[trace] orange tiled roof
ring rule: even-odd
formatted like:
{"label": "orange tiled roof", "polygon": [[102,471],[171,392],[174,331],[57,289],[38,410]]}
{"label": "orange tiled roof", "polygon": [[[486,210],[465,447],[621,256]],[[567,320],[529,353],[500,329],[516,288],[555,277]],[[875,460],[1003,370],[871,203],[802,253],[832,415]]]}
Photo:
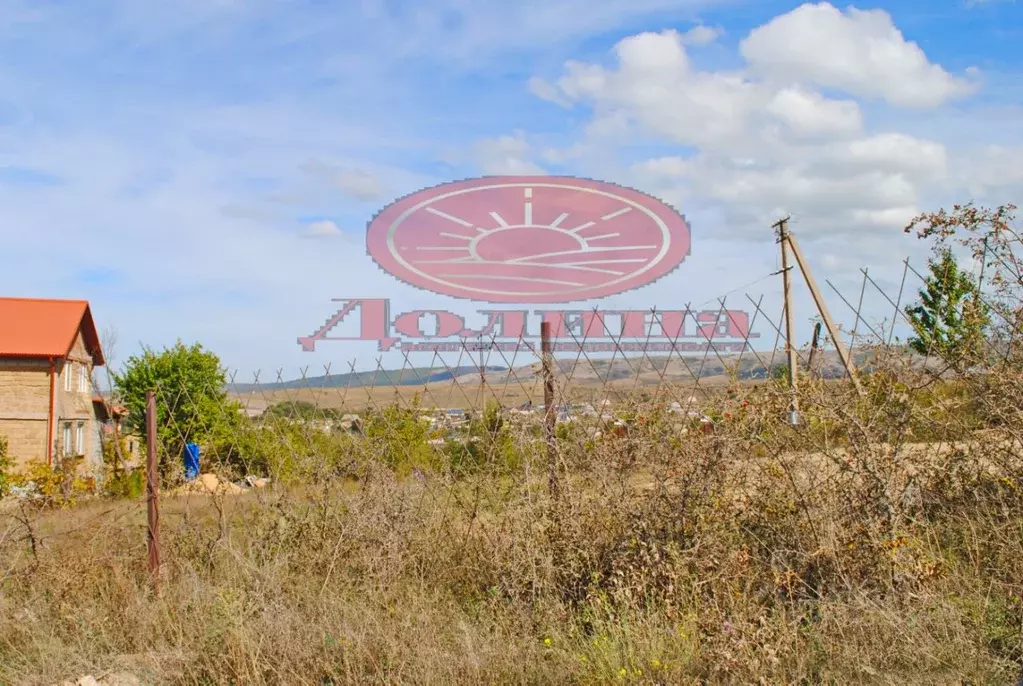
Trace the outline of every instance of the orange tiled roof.
{"label": "orange tiled roof", "polygon": [[86,347],[97,366],[105,363],[94,321],[87,301],[8,298],[0,298],[0,357],[62,358],[68,355],[80,330]]}

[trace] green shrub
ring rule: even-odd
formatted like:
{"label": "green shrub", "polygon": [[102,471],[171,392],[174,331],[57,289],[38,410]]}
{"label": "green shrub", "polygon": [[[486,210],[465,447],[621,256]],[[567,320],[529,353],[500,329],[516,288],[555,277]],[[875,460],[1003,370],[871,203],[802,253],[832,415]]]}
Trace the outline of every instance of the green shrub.
{"label": "green shrub", "polygon": [[109,472],[104,482],[104,491],[107,495],[119,498],[134,499],[142,496],[146,488],[146,478],[145,469],[140,467],[129,471],[121,470],[115,473]]}
{"label": "green shrub", "polygon": [[[104,463],[108,469],[116,466],[123,467],[123,464],[118,466],[118,447],[111,438],[104,436],[102,443],[102,454]],[[128,439],[124,435],[120,435],[117,441],[121,458],[126,460],[130,454],[128,447]]]}
{"label": "green shrub", "polygon": [[7,495],[10,485],[10,473],[14,460],[8,454],[8,439],[4,436],[0,434],[0,498]]}
{"label": "green shrub", "polygon": [[216,471],[228,473],[232,476],[256,475],[269,477],[283,484],[297,483],[305,480],[316,481],[323,477],[334,475],[344,475],[350,466],[353,451],[351,435],[340,432],[326,432],[319,424],[302,424],[280,416],[270,416],[256,422],[248,422],[228,440],[211,445],[203,457],[204,463],[214,465]]}
{"label": "green shrub", "polygon": [[496,473],[506,473],[517,470],[521,466],[523,457],[520,448],[500,411],[500,406],[494,401],[489,401],[481,415],[474,416],[470,421],[465,442],[450,440],[446,442],[444,451],[450,468],[457,474],[486,470]]}
{"label": "green shrub", "polygon": [[80,496],[93,490],[91,479],[78,476],[76,470],[78,461],[74,459],[61,460],[57,465],[52,466],[43,461],[33,460],[24,465],[23,469],[12,474],[8,485],[23,487],[33,484],[44,505],[53,506],[73,506]]}
{"label": "green shrub", "polygon": [[411,473],[413,469],[426,470],[436,470],[442,467],[442,457],[429,443],[429,426],[419,415],[419,401],[416,397],[409,407],[389,406],[377,413],[373,413],[368,416],[363,427],[363,434],[366,440],[359,443],[370,458],[381,461],[402,477]]}

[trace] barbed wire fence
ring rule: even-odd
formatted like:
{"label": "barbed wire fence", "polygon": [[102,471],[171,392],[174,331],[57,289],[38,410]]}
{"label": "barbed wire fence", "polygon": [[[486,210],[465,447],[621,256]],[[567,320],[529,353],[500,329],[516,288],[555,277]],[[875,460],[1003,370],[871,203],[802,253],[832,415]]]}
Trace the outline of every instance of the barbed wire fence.
{"label": "barbed wire fence", "polygon": [[[602,317],[594,316],[590,323],[600,323],[595,337],[610,350],[610,357],[600,358],[586,351],[592,326],[580,335],[569,328],[567,338],[550,343],[570,343],[577,353],[556,352],[550,366],[553,379],[544,379],[544,358],[533,341],[522,336],[513,346],[495,346],[476,362],[471,340],[462,340],[459,356],[452,364],[438,351],[427,366],[413,361],[405,351],[401,367],[389,370],[378,359],[367,383],[360,379],[356,361],[349,362],[344,385],[337,385],[334,370],[328,365],[318,379],[310,377],[308,367],[290,380],[283,369],[274,370],[272,381],[264,381],[264,372],[255,372],[249,382],[240,381],[236,372],[230,372],[225,403],[212,415],[217,421],[240,412],[249,420],[234,426],[239,435],[254,429],[265,429],[276,441],[276,448],[294,459],[302,452],[285,428],[302,427],[299,435],[312,447],[316,437],[342,435],[346,442],[357,439],[373,450],[374,441],[361,430],[365,415],[385,416],[387,411],[461,410],[452,417],[425,417],[431,428],[430,444],[458,452],[470,452],[468,427],[492,402],[500,414],[515,413],[517,433],[526,434],[553,414],[553,423],[589,424],[590,437],[609,431],[623,433],[628,423],[607,407],[636,406],[641,396],[667,402],[666,407],[647,407],[648,411],[668,409],[688,419],[697,418],[705,426],[713,421],[700,407],[719,399],[730,382],[766,383],[778,371],[777,356],[785,348],[784,313],[769,314],[763,306],[764,295],[754,298],[746,289],[778,276],[776,270],[697,305],[686,303],[678,336],[669,340],[670,352],[661,355],[624,349],[622,335],[616,336]],[[830,282],[826,282],[854,319],[848,345],[852,351],[891,346],[899,321],[905,321],[903,294],[916,291],[905,283],[912,277],[921,285],[926,277],[905,261],[899,292],[891,296],[864,270],[856,306]],[[753,334],[759,326],[774,334],[774,345],[766,350],[755,347],[753,338],[746,336],[739,354],[721,353],[708,335],[702,356],[683,353],[677,346],[687,317],[699,331],[707,324],[694,318],[697,309],[713,303],[720,307],[719,315],[728,316],[728,298],[740,293],[753,308],[748,333]],[[871,322],[862,314],[868,286],[894,309],[892,318]],[[156,443],[157,461],[180,480],[181,460],[166,441]],[[188,388],[156,388],[155,397],[162,405],[172,408],[190,401]],[[645,346],[649,347],[657,329],[669,330],[656,309],[652,309]],[[217,449],[203,451],[204,464],[218,471],[225,468]],[[544,411],[544,385],[552,380],[556,409],[552,414]],[[185,427],[171,427],[174,449],[191,441]],[[799,364],[806,365],[811,354],[805,345],[795,347]],[[692,422],[676,422],[672,427],[679,436],[690,432]],[[496,353],[499,379],[485,380]],[[201,494],[203,489],[186,489],[175,495],[191,498]],[[242,472],[249,471],[243,455],[238,455]],[[456,373],[475,363],[476,373]],[[533,407],[529,412],[516,407],[524,402]],[[451,380],[443,382],[428,382],[439,375]],[[219,486],[222,491],[238,493],[238,486],[234,488]],[[264,473],[257,477],[272,479],[276,474]],[[199,433],[206,433],[211,427],[201,426]],[[592,401],[572,404],[581,397]],[[861,325],[870,336],[857,332]],[[236,472],[229,476],[253,476]],[[131,512],[136,515],[145,502]]]}

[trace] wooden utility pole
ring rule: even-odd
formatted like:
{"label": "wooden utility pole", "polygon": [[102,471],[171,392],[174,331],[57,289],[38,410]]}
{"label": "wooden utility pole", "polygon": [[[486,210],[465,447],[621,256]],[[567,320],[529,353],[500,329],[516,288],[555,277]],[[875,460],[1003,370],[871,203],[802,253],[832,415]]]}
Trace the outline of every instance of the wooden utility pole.
{"label": "wooden utility pole", "polygon": [[785,347],[788,363],[788,380],[790,393],[789,416],[790,423],[794,425],[799,423],[798,405],[797,366],[797,357],[794,342],[794,332],[793,309],[791,293],[791,268],[788,255],[789,235],[787,226],[788,218],[784,218],[775,223],[773,227],[778,231],[781,254],[783,285],[785,330]]}
{"label": "wooden utility pole", "polygon": [[158,497],[157,448],[157,417],[154,391],[148,391],[147,396],[146,421],[147,465],[148,544],[148,562],[149,570],[153,578],[154,588],[158,598],[161,594],[160,575],[160,549]]}
{"label": "wooden utility pole", "polygon": [[544,406],[545,412],[544,431],[547,453],[549,490],[552,498],[557,499],[560,492],[560,488],[557,470],[556,421],[554,373],[554,365],[549,322],[541,322],[541,339],[542,371],[544,383]]}
{"label": "wooden utility pole", "polygon": [[818,288],[807,263],[797,242],[791,232],[784,230],[784,235],[792,250],[801,271],[814,299],[817,309],[823,320],[833,343],[846,370],[858,394],[863,395],[864,391],[861,386],[850,354],[843,344],[837,327]]}

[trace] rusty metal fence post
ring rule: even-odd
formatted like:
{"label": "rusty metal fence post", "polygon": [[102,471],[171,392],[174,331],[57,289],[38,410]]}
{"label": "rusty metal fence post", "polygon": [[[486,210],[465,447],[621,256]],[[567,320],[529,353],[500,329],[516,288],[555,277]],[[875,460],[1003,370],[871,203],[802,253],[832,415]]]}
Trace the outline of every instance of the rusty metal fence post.
{"label": "rusty metal fence post", "polygon": [[555,499],[559,497],[560,487],[557,469],[556,418],[553,353],[550,335],[550,322],[541,322],[541,340],[542,370],[544,385],[544,405],[545,409],[544,434],[546,445],[548,468],[548,484],[551,497]]}
{"label": "rusty metal fence post", "polygon": [[147,464],[148,545],[148,562],[149,570],[153,578],[154,588],[158,597],[161,591],[160,582],[160,550],[159,527],[158,492],[157,453],[157,438],[156,433],[157,421],[155,395],[154,391],[148,391],[147,396],[146,420]]}

